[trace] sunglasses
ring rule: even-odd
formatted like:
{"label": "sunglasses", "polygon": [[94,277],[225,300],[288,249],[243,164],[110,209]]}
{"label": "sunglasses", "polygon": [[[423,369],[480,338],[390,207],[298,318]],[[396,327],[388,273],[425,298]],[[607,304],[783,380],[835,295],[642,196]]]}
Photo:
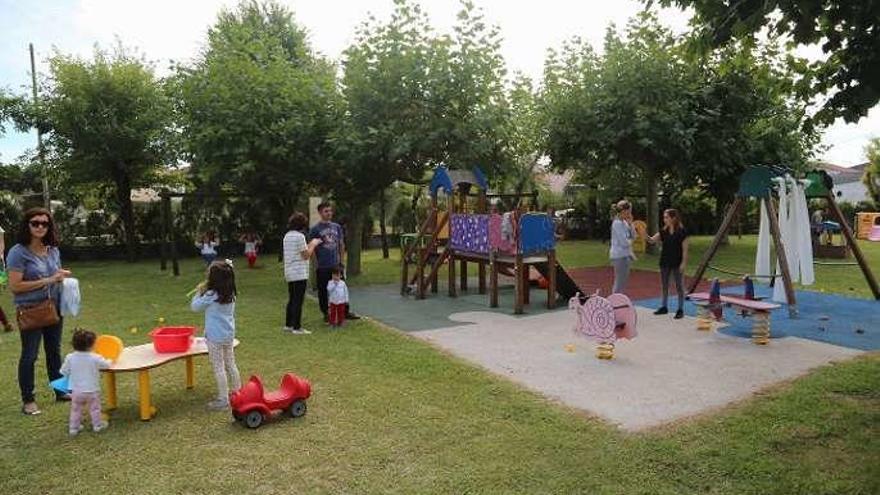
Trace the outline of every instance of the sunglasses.
{"label": "sunglasses", "polygon": [[35,221],[33,220],[29,222],[30,227],[35,228],[43,227],[44,228],[48,228],[52,224],[48,221]]}

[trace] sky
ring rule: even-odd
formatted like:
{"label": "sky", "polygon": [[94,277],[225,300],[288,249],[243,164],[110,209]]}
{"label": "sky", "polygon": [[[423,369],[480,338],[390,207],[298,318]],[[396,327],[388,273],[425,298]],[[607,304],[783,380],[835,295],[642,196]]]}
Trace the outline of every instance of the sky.
{"label": "sky", "polygon": [[[29,42],[35,45],[38,73],[47,73],[45,61],[55,48],[63,53],[89,57],[95,44],[110,46],[118,38],[127,46],[136,47],[155,63],[158,75],[166,75],[171,60],[185,61],[193,57],[201,47],[208,27],[221,9],[234,6],[238,0],[0,0],[0,87],[18,93],[30,91]],[[630,17],[644,8],[638,0],[542,0],[538,1],[474,0],[490,22],[499,26],[503,39],[502,52],[510,72],[520,71],[539,81],[547,49],[560,47],[565,39],[578,35],[600,50],[605,30],[611,22],[622,27]],[[393,8],[393,0],[278,0],[291,8],[297,21],[308,29],[313,47],[328,57],[338,60],[343,50],[353,41],[356,27],[372,14],[381,19],[388,17]],[[869,139],[880,136],[880,108],[876,107],[856,124],[836,123],[825,131],[818,158],[840,165],[849,166],[865,162],[863,150]],[[434,28],[443,33],[450,30],[460,6],[458,0],[421,0]],[[36,134],[11,132],[0,138],[0,161],[8,162],[35,145]],[[690,15],[677,9],[664,9],[659,12],[660,21],[677,33],[685,32]],[[818,52],[814,46],[801,51],[805,55]]]}

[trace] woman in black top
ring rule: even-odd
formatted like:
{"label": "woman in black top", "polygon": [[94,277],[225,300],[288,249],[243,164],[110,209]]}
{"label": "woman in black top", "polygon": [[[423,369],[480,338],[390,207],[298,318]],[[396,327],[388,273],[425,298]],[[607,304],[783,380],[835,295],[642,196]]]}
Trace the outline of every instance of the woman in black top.
{"label": "woman in black top", "polygon": [[664,226],[659,232],[648,239],[652,243],[662,242],[662,249],[660,259],[662,294],[662,305],[653,313],[659,315],[668,313],[667,303],[668,299],[669,278],[671,274],[675,280],[678,296],[678,307],[674,318],[679,319],[683,317],[683,303],[684,299],[683,280],[683,274],[687,265],[688,245],[688,234],[682,223],[678,211],[674,209],[666,209],[663,215]]}

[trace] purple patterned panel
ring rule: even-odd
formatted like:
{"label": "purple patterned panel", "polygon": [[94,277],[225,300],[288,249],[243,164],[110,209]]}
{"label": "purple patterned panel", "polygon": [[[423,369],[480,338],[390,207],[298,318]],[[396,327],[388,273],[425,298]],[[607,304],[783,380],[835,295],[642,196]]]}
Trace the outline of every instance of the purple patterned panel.
{"label": "purple patterned panel", "polygon": [[450,236],[450,242],[452,249],[458,251],[485,254],[489,252],[489,215],[463,214],[452,214],[450,218],[451,225]]}

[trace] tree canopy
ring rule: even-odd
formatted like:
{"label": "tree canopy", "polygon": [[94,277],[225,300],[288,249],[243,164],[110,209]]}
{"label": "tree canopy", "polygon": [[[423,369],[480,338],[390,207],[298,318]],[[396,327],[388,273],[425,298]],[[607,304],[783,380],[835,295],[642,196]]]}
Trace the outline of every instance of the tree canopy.
{"label": "tree canopy", "polygon": [[168,88],[175,95],[176,111],[183,157],[191,163],[192,172],[204,189],[215,190],[235,189],[238,193],[252,196],[253,204],[276,213],[277,226],[282,229],[286,219],[309,184],[313,184],[322,167],[326,167],[333,151],[328,140],[337,127],[342,110],[333,65],[314,53],[308,43],[305,30],[295,23],[291,11],[277,4],[250,1],[239,4],[235,9],[223,11],[209,30],[206,47],[192,65],[178,65]]}
{"label": "tree canopy", "polygon": [[120,44],[108,52],[97,48],[91,61],[56,53],[49,61],[50,75],[42,86],[40,103],[33,108],[33,123],[47,131],[47,148],[67,179],[75,184],[107,186],[112,189],[114,202],[121,216],[129,259],[135,259],[137,239],[130,195],[132,188],[149,185],[153,171],[167,164],[171,154],[168,144],[168,133],[171,123],[170,104],[153,72],[152,66]]}
{"label": "tree canopy", "polygon": [[814,96],[829,96],[815,118],[821,122],[830,123],[838,116],[849,122],[856,122],[880,101],[880,24],[880,0],[773,0],[751,1],[671,0],[641,0],[651,6],[655,1],[665,6],[676,5],[682,8],[693,8],[695,12],[693,23],[700,44],[704,47],[718,47],[737,39],[751,40],[765,29],[773,36],[787,36],[795,43],[801,45],[819,44],[827,58],[803,67],[807,93]]}

